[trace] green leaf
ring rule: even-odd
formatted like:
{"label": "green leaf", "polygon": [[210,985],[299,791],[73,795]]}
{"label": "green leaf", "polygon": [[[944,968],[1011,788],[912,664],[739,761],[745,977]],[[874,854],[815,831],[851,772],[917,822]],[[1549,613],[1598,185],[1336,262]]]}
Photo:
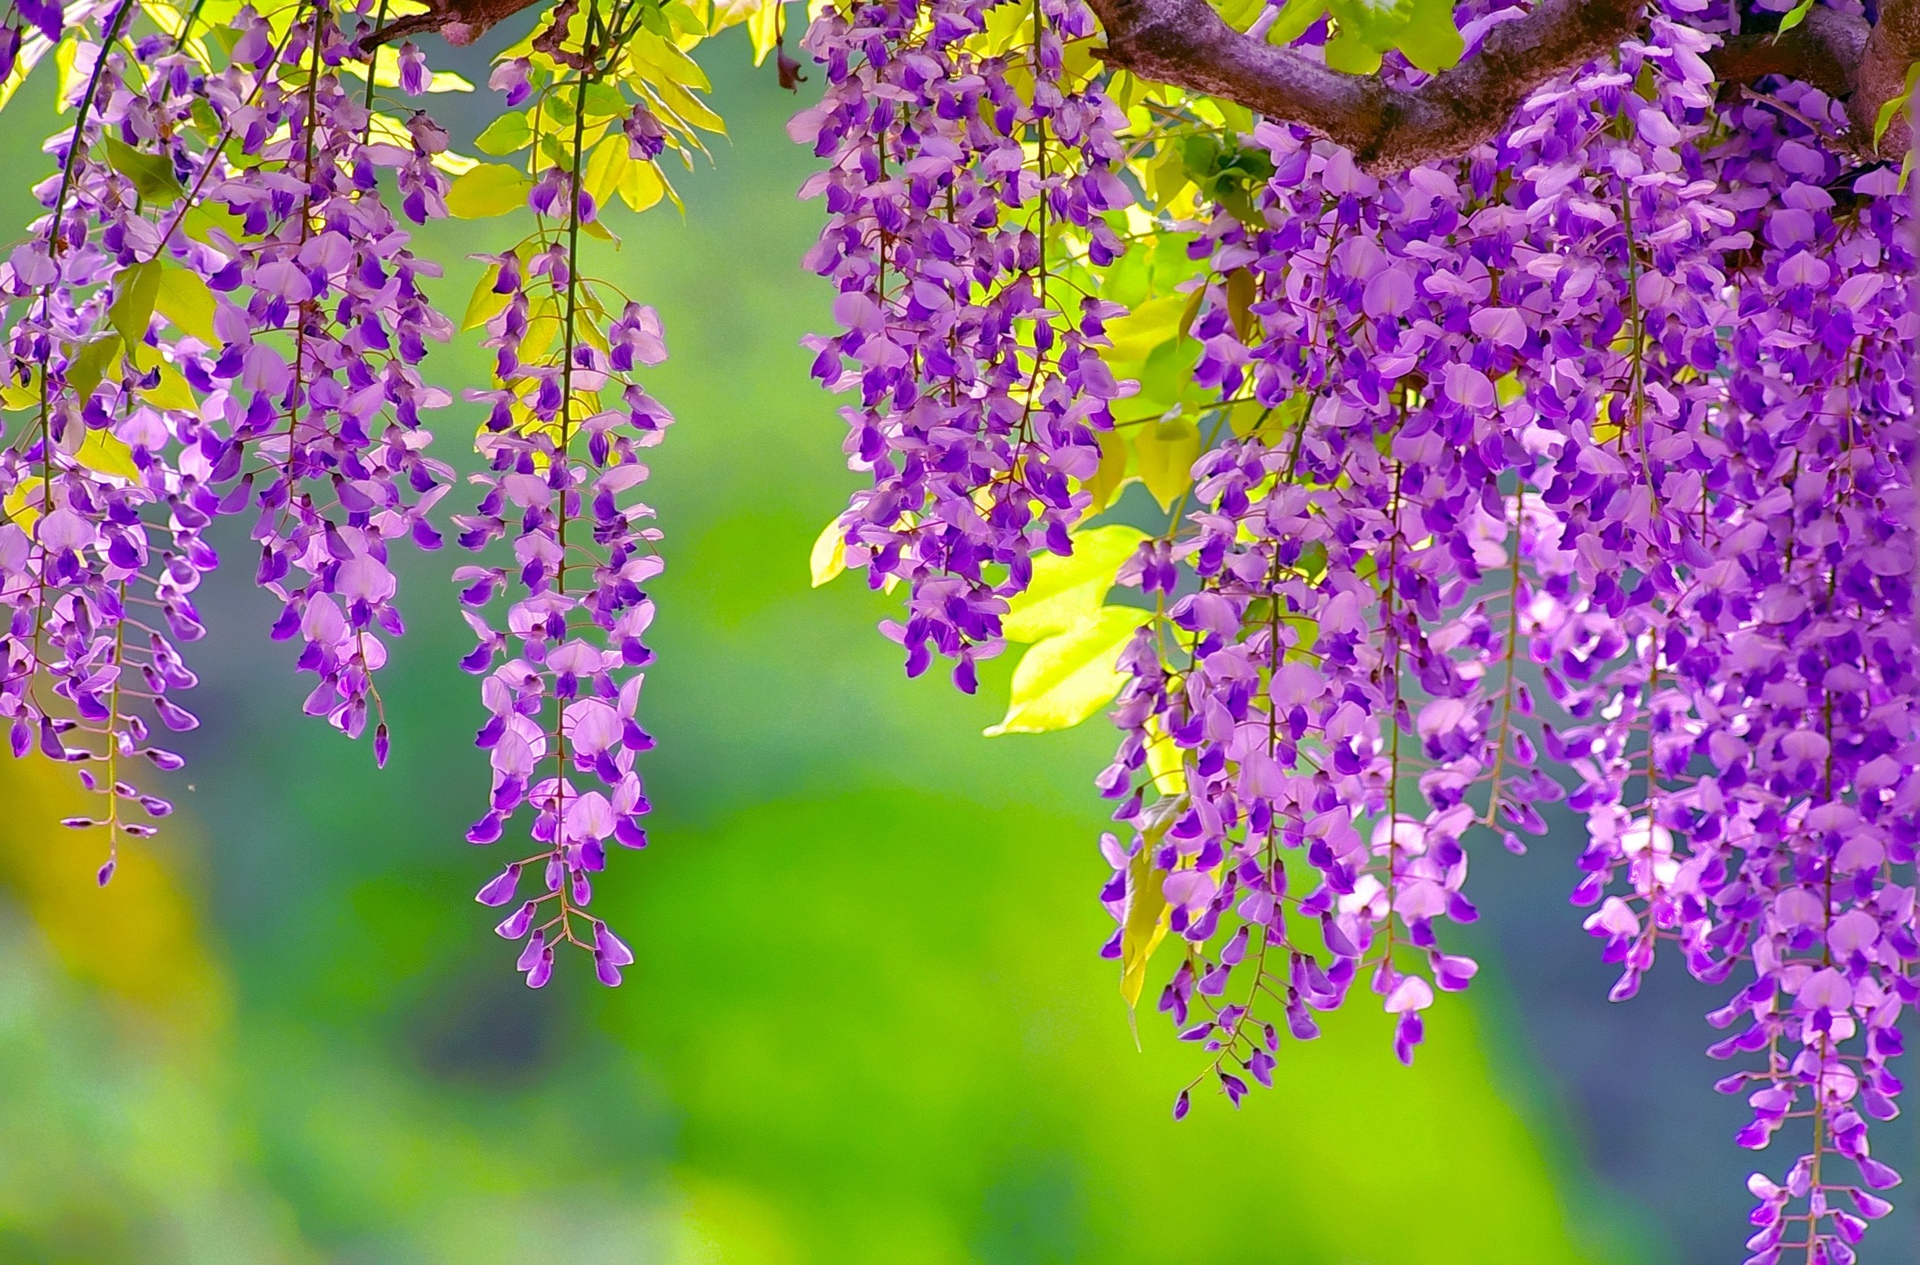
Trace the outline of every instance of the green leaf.
{"label": "green leaf", "polygon": [[1008,711],[1001,722],[984,730],[989,737],[1012,733],[1042,733],[1073,727],[1096,713],[1116,695],[1125,679],[1115,666],[1119,654],[1137,629],[1153,616],[1149,611],[1125,607],[1102,607],[1069,632],[1044,639],[1029,648],[1014,671]]}
{"label": "green leaf", "polygon": [[147,201],[172,201],[184,196],[186,191],[175,175],[171,161],[162,155],[142,153],[109,133],[104,139],[109,165],[131,181],[142,198]]}
{"label": "green leaf", "polygon": [[453,181],[446,198],[449,213],[456,218],[481,219],[504,215],[524,206],[532,183],[518,168],[500,164],[480,164]]}
{"label": "green leaf", "polygon": [[76,401],[83,403],[91,397],[120,352],[122,341],[119,333],[112,333],[84,344],[72,358],[66,372],[67,383],[74,392]]}
{"label": "green leaf", "polygon": [[532,131],[523,112],[510,112],[497,117],[474,141],[475,148],[485,153],[500,156],[510,154],[526,147],[532,143]]}
{"label": "green leaf", "polygon": [[811,585],[816,588],[826,585],[845,570],[845,529],[837,516],[825,526],[814,543],[810,553]]}
{"label": "green leaf", "polygon": [[1277,20],[1267,34],[1267,43],[1283,47],[1291,44],[1296,40],[1326,12],[1325,0],[1287,0]]}
{"label": "green leaf", "polygon": [[1083,530],[1072,536],[1073,552],[1067,557],[1045,554],[1036,559],[1030,584],[1024,592],[1013,598],[1002,622],[1003,634],[1013,642],[1036,642],[1071,630],[1099,612],[1117,571],[1147,537],[1144,532],[1127,525],[1110,525]]}
{"label": "green leaf", "polygon": [[606,119],[625,116],[631,108],[625,97],[618,88],[604,81],[595,80],[587,85],[584,92],[584,112],[589,123]]}
{"label": "green leaf", "polygon": [[1324,47],[1324,61],[1329,68],[1356,75],[1369,76],[1377,72],[1381,64],[1381,54],[1367,45],[1363,40],[1343,25]]}
{"label": "green leaf", "polygon": [[219,342],[214,329],[216,302],[210,289],[195,272],[179,268],[163,268],[159,274],[156,286],[154,307],[184,335],[195,338],[210,348]]}
{"label": "green leaf", "polygon": [[1802,23],[1813,9],[1815,0],[1801,0],[1797,5],[1783,16],[1774,37],[1776,40]]}
{"label": "green leaf", "polygon": [[1451,0],[1415,0],[1411,20],[1397,40],[1397,47],[1415,67],[1428,74],[1436,74],[1457,64],[1464,51],[1464,42],[1455,24]]}
{"label": "green leaf", "polygon": [[1173,503],[1191,484],[1191,467],[1200,454],[1201,439],[1197,425],[1184,416],[1175,419],[1140,425],[1134,441],[1138,469],[1142,480],[1163,510],[1170,510]]}
{"label": "green leaf", "polygon": [[1882,105],[1876,119],[1873,141],[1876,149],[1894,119],[1911,102],[1916,86],[1920,84],[1920,61],[1916,61],[1909,69],[1902,93]]}
{"label": "green leaf", "polygon": [[197,201],[190,205],[181,219],[182,230],[190,237],[203,242],[211,242],[215,229],[223,232],[236,241],[256,240],[258,236],[245,232],[245,216],[234,214],[223,204],[217,202]]}
{"label": "green leaf", "polygon": [[[1329,0],[1328,8],[1339,25],[1341,35],[1356,41],[1366,49],[1376,54],[1394,47],[1414,18],[1414,0]],[[1331,42],[1328,47],[1328,64],[1333,65],[1334,54]]]}
{"label": "green leaf", "polygon": [[163,267],[155,260],[133,265],[121,274],[119,292],[107,314],[109,322],[119,333],[133,355],[144,342],[155,309]]}

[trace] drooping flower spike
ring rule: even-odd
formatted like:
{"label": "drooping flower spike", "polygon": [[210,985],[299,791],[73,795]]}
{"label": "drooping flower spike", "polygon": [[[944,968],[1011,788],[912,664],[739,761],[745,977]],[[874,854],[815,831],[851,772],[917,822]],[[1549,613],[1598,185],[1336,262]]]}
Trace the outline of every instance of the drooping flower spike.
{"label": "drooping flower spike", "polygon": [[[1741,96],[1720,91],[1707,58],[1738,16],[1722,3],[1658,4],[1643,36],[1532,93],[1508,127],[1461,159],[1376,178],[1336,144],[1179,92],[1111,80],[1128,195],[1053,225],[1035,251],[1085,292],[1089,338],[1119,385],[1083,388],[1083,413],[1114,424],[1095,468],[1070,468],[1065,499],[1028,489],[1028,511],[1071,533],[1069,558],[1045,535],[972,529],[1004,482],[992,460],[917,459],[976,432],[914,426],[926,387],[880,391],[928,365],[991,363],[981,332],[938,314],[919,274],[941,278],[942,192],[988,112],[940,105],[1016,22],[1006,9],[864,6],[816,22],[809,43],[833,86],[794,131],[828,159],[829,224],[811,261],[841,282],[840,335],[820,342],[822,378],[864,392],[850,463],[878,478],[839,522],[845,564],[908,580],[909,651],[929,609],[974,621],[945,647],[979,656],[1028,640],[1001,732],[1058,729],[1113,703],[1122,747],[1098,781],[1122,829],[1103,837],[1114,958],[1130,1003],[1164,941],[1180,949],[1157,1003],[1207,1056],[1175,1115],[1204,1081],[1236,1102],[1362,980],[1392,1017],[1395,1053],[1412,1060],[1437,992],[1465,988],[1477,966],[1447,947],[1444,926],[1478,916],[1465,890],[1469,848],[1545,832],[1542,804],[1567,799],[1590,836],[1573,896],[1629,998],[1666,941],[1682,966],[1731,1000],[1709,1017],[1732,1032],[1710,1052],[1746,1064],[1720,1088],[1747,1094],[1755,1116],[1738,1141],[1758,1149],[1786,1127],[1800,1153],[1781,1176],[1757,1178],[1751,1265],[1794,1257],[1845,1264],[1895,1175],[1867,1151],[1867,1120],[1892,1117],[1901,1010],[1915,999],[1913,570],[1913,221],[1895,166],[1852,158],[1842,104],[1787,78]],[[905,543],[967,529],[1004,569],[960,581],[873,533],[876,519]],[[1466,55],[1517,10],[1470,4],[1457,12]],[[1144,500],[1091,522],[1136,477],[1160,504],[1165,530],[1139,532]],[[1318,20],[1284,36],[1334,61],[1333,28]],[[1387,81],[1417,87],[1424,72],[1389,52]],[[969,225],[991,241],[1008,212]]]}

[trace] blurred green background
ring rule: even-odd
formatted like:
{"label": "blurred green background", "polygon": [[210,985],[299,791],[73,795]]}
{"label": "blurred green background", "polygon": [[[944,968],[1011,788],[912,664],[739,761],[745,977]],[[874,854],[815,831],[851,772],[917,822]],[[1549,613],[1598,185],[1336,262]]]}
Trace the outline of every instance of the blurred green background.
{"label": "blurred green background", "polygon": [[[827,323],[827,289],[797,266],[822,211],[792,196],[811,162],[780,130],[795,105],[734,34],[707,51],[732,138],[682,184],[690,215],[611,216],[626,242],[599,265],[663,312],[673,356],[651,381],[678,416],[649,484],[667,535],[654,668],[645,687],[654,847],[615,858],[597,902],[639,956],[622,989],[601,989],[575,961],[543,992],[526,991],[471,893],[497,863],[460,840],[486,789],[474,683],[454,666],[469,644],[446,577],[454,552],[405,559],[402,597],[410,623],[382,686],[395,734],[390,767],[301,715],[290,649],[265,640],[271,605],[252,589],[241,531],[222,542],[237,564],[204,591],[211,636],[193,649],[201,715],[170,828],[96,892],[87,843],[49,828],[68,792],[63,774],[32,764],[0,766],[0,1261],[711,1262],[728,1265],[1106,1262],[1647,1262],[1738,1259],[1744,1156],[1702,1169],[1689,1156],[1732,1151],[1723,1115],[1664,1123],[1655,1098],[1596,1103],[1587,1089],[1619,1080],[1697,1101],[1713,1075],[1689,1029],[1670,1048],[1602,1026],[1588,1002],[1535,1013],[1523,994],[1606,987],[1564,894],[1571,843],[1518,862],[1493,849],[1482,904],[1532,910],[1506,938],[1463,937],[1488,965],[1468,999],[1443,999],[1416,1068],[1400,1069],[1364,996],[1314,1044],[1285,1046],[1277,1086],[1236,1112],[1210,1093],[1176,1126],[1170,1100],[1199,1064],[1156,1014],[1142,1013],[1137,1048],[1101,943],[1102,809],[1089,783],[1113,744],[1101,722],[1061,736],[980,738],[1005,704],[1007,664],[988,670],[978,698],[901,677],[896,649],[872,630],[891,604],[851,579],[811,592],[806,549],[849,489],[834,402],[809,384],[800,336]],[[457,313],[499,226],[444,223],[419,234],[421,254],[450,260],[444,293]],[[42,176],[46,84],[10,110],[1,144],[18,172]],[[481,382],[486,361],[470,340],[435,353],[428,375],[454,388]],[[464,453],[473,411],[463,405],[437,420],[445,453]],[[0,192],[15,232],[32,209],[24,174]],[[485,93],[451,110],[464,136],[481,123]],[[1674,1013],[1695,1024],[1706,998],[1689,994]],[[1661,1134],[1619,1137],[1636,1112]]]}

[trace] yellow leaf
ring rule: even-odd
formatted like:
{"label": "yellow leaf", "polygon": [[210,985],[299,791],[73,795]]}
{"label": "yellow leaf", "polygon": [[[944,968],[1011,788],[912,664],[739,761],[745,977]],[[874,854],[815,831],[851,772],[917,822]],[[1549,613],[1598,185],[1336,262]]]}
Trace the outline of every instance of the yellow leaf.
{"label": "yellow leaf", "polygon": [[43,485],[39,480],[25,480],[16,486],[0,504],[0,510],[4,510],[6,520],[29,530],[40,515],[39,503]]}
{"label": "yellow leaf", "polygon": [[661,105],[676,118],[689,125],[722,135],[726,134],[725,122],[702,101],[680,84],[669,82],[657,82],[650,85],[659,98]]}
{"label": "yellow leaf", "polygon": [[753,12],[747,21],[749,34],[753,49],[755,66],[761,66],[775,47],[780,33],[783,4],[780,0],[765,0]]}
{"label": "yellow leaf", "polygon": [[1176,336],[1181,318],[1188,301],[1187,296],[1175,293],[1148,299],[1127,314],[1107,323],[1104,329],[1113,346],[1106,353],[1107,360],[1125,363],[1143,362],[1154,349]]}
{"label": "yellow leaf", "polygon": [[1156,791],[1163,796],[1185,794],[1186,788],[1184,756],[1177,744],[1161,729],[1157,721],[1149,718],[1147,729],[1146,764]]}
{"label": "yellow leaf", "polygon": [[813,544],[810,555],[812,587],[817,588],[826,584],[843,572],[846,568],[844,528],[837,516],[826,525]]}
{"label": "yellow leaf", "polygon": [[138,482],[142,476],[139,468],[134,464],[130,447],[108,430],[88,429],[75,458],[82,466],[97,472]]}
{"label": "yellow leaf", "polygon": [[500,164],[480,163],[454,180],[446,198],[449,213],[456,218],[479,219],[504,215],[525,205],[532,182],[516,168]]}
{"label": "yellow leaf", "polygon": [[652,85],[671,84],[709,92],[712,86],[705,73],[694,60],[678,48],[651,32],[642,31],[629,43],[629,55],[634,65],[642,70],[644,77]]}
{"label": "yellow leaf", "polygon": [[1049,554],[1036,558],[1031,581],[1024,592],[1011,599],[1009,610],[1002,620],[1003,633],[1012,642],[1034,642],[1066,632],[1082,624],[1100,610],[1118,569],[1147,537],[1144,532],[1126,525],[1110,525],[1080,531],[1072,537],[1073,553],[1065,558]]}
{"label": "yellow leaf", "polygon": [[1125,679],[1115,666],[1120,653],[1137,629],[1151,617],[1151,612],[1128,607],[1103,607],[1070,631],[1039,641],[1027,650],[1014,672],[1008,711],[1001,722],[984,730],[989,737],[1012,733],[1042,733],[1073,727],[1094,714],[1116,695]]}
{"label": "yellow leaf", "polygon": [[167,267],[160,271],[153,307],[185,335],[194,338],[211,349],[218,341],[214,328],[216,305],[212,292],[197,274],[186,269]]}
{"label": "yellow leaf", "polygon": [[1088,511],[1089,515],[1099,513],[1111,505],[1128,480],[1130,447],[1124,435],[1114,430],[1096,434],[1102,458],[1093,475],[1083,481],[1082,486],[1093,498]]}
{"label": "yellow leaf", "polygon": [[1167,932],[1169,919],[1169,907],[1162,890],[1162,873],[1151,867],[1148,848],[1144,848],[1129,861],[1129,888],[1131,893],[1122,935],[1122,968],[1121,993],[1129,1008],[1136,1006],[1143,987],[1148,962]]}
{"label": "yellow leaf", "polygon": [[1138,428],[1134,442],[1139,472],[1145,485],[1165,511],[1191,484],[1191,467],[1200,455],[1201,439],[1198,428],[1191,420],[1182,417],[1169,421],[1143,424]]}
{"label": "yellow leaf", "polygon": [[197,411],[199,406],[190,386],[182,375],[171,365],[163,362],[159,366],[159,381],[155,386],[138,392],[142,397],[157,407],[173,411],[188,412]]}
{"label": "yellow leaf", "polygon": [[617,133],[604,140],[590,152],[583,174],[583,184],[598,207],[606,207],[625,177],[626,170],[632,163],[629,153],[629,143],[624,133]]}
{"label": "yellow leaf", "polygon": [[630,162],[624,170],[618,189],[620,197],[636,212],[644,211],[660,201],[667,189],[654,162],[641,162]]}
{"label": "yellow leaf", "polygon": [[1136,1005],[1144,984],[1147,964],[1168,930],[1170,910],[1162,889],[1163,873],[1152,866],[1151,856],[1184,803],[1184,797],[1164,797],[1143,810],[1142,847],[1129,862],[1129,899],[1122,931],[1122,995],[1131,1010]]}
{"label": "yellow leaf", "polygon": [[28,381],[23,384],[11,378],[5,380],[4,386],[0,386],[0,407],[8,411],[20,411],[38,408],[40,403],[40,374],[38,368],[30,371]]}

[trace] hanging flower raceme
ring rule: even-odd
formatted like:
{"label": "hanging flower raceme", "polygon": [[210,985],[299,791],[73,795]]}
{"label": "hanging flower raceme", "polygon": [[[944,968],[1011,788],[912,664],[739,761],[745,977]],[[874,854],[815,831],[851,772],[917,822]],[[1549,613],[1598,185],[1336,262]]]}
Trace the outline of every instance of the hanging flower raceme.
{"label": "hanging flower raceme", "polygon": [[[620,298],[617,286],[582,275],[581,236],[597,224],[602,205],[587,185],[589,94],[620,41],[605,40],[538,53],[523,67],[509,59],[508,95],[533,96],[533,117],[552,121],[558,162],[529,144],[534,171],[526,196],[536,216],[536,231],[513,249],[491,257],[475,303],[487,313],[485,343],[495,351],[495,389],[470,394],[491,409],[478,444],[490,470],[473,478],[484,491],[475,515],[457,517],[463,545],[480,551],[507,539],[512,562],[458,570],[477,645],[461,666],[483,678],[481,698],[490,716],[475,740],[491,756],[492,788],[488,809],[467,835],[471,843],[493,844],[522,805],[531,806],[531,837],[540,850],[506,867],[477,894],[482,904],[515,908],[496,929],[505,939],[525,941],[518,965],[533,988],[546,984],[562,944],[589,951],[602,982],[616,985],[633,954],[601,919],[585,911],[610,844],[643,849],[648,799],[634,757],[654,744],[637,718],[653,605],[642,587],[662,570],[651,509],[631,496],[648,474],[641,451],[659,442],[672,417],[644,389],[635,374],[667,357],[662,328],[653,308]],[[660,152],[659,128],[630,126],[606,140],[630,161],[650,161]],[[504,598],[504,627],[496,628],[482,612]],[[522,899],[522,879],[530,876],[537,895]]]}
{"label": "hanging flower raceme", "polygon": [[386,542],[408,536],[431,548],[438,538],[425,516],[450,472],[427,457],[417,411],[449,401],[416,371],[427,341],[451,332],[417,284],[438,269],[413,257],[381,198],[380,169],[395,169],[413,219],[443,210],[445,134],[420,114],[405,126],[378,111],[344,15],[319,5],[266,17],[243,8],[223,64],[192,27],[147,33],[137,5],[78,10],[65,35],[87,75],[57,154],[61,169],[36,190],[49,213],[3,266],[10,316],[6,406],[27,416],[0,461],[6,504],[7,681],[0,691],[16,755],[34,741],[48,754],[82,763],[82,781],[105,796],[106,811],[68,824],[109,828],[108,877],[118,834],[152,832],[125,810],[164,815],[167,803],[127,782],[131,756],[176,768],[180,757],[151,743],[153,728],[190,729],[197,721],[167,695],[195,683],[176,645],[203,633],[191,594],[218,557],[201,537],[214,518],[258,506],[259,581],[287,604],[275,636],[305,636],[300,666],[323,679],[307,706],[353,735],[364,725],[385,635],[400,631]]}
{"label": "hanging flower raceme", "polygon": [[827,12],[810,29],[806,46],[826,68],[827,95],[789,128],[830,164],[802,192],[827,199],[828,225],[806,264],[835,283],[839,335],[812,339],[816,378],[859,399],[847,408],[849,465],[874,477],[832,529],[850,566],[866,567],[870,583],[907,582],[908,619],[887,629],[906,649],[909,674],[925,671],[935,653],[957,659],[956,682],[972,690],[975,658],[998,653],[1005,599],[1025,588],[1035,551],[1070,552],[1069,531],[1090,504],[1072,483],[1093,473],[1116,385],[1096,351],[1109,310],[1053,275],[1071,251],[1114,259],[1119,243],[1101,215],[1132,201],[1119,176],[1118,111],[1091,83],[1084,58],[1069,72],[1065,44],[1092,34],[1092,18],[1077,0],[1051,0],[1035,6],[1010,38],[993,4],[902,1]]}
{"label": "hanging flower raceme", "polygon": [[[1462,886],[1472,843],[1545,832],[1541,804],[1566,798],[1590,836],[1574,895],[1629,998],[1667,940],[1695,977],[1737,990],[1712,1021],[1734,1031],[1710,1052],[1751,1061],[1720,1087],[1747,1094],[1756,1114],[1739,1141],[1760,1148],[1784,1127],[1802,1150],[1781,1176],[1756,1176],[1752,1265],[1799,1255],[1845,1265],[1895,1175],[1868,1152],[1866,1121],[1893,1115],[1899,1014],[1915,997],[1912,609],[1912,245],[1897,170],[1848,157],[1841,106],[1810,86],[1780,79],[1759,96],[1725,94],[1706,60],[1734,15],[1723,6],[1674,3],[1611,57],[1536,90],[1497,138],[1460,159],[1377,179],[1338,146],[1177,92],[1126,85],[1120,134],[1148,206],[1104,223],[1122,247],[1089,303],[1131,413],[1067,487],[1096,512],[1137,476],[1168,515],[1158,536],[1115,523],[1075,530],[1076,562],[1046,563],[1030,594],[1018,573],[976,606],[1028,641],[1004,731],[1070,725],[1099,707],[1086,675],[1115,662],[1120,752],[1098,781],[1124,829],[1104,838],[1115,959],[1130,1003],[1169,932],[1183,948],[1158,1003],[1209,1056],[1204,1074],[1234,1102],[1363,977],[1394,1019],[1395,1052],[1410,1060],[1436,992],[1466,986],[1475,964],[1446,950],[1440,927],[1476,916]],[[998,173],[992,152],[921,119],[974,65],[930,55],[966,18],[870,6],[819,19],[810,38],[834,86],[794,130],[828,159],[829,227],[810,262],[839,282],[845,336],[822,342],[821,377],[868,390],[852,449],[880,478],[842,521],[848,560],[918,580],[908,614],[982,592],[870,551],[874,505],[907,543],[926,533],[928,499],[881,497],[906,460],[942,326],[923,328],[918,241],[945,230],[932,199],[901,209],[889,190],[959,162]],[[1514,11],[1476,4],[1458,12],[1466,55]],[[1578,779],[1571,793],[1541,768],[1539,745]],[[1391,53],[1382,74],[1411,87],[1422,74]],[[1530,676],[1567,718],[1540,724]],[[1324,46],[1332,30],[1315,21],[1295,43]],[[1135,590],[1127,605],[1100,605],[1110,584]],[[1026,489],[1037,522],[1053,503]],[[883,258],[899,298],[883,303]]]}

